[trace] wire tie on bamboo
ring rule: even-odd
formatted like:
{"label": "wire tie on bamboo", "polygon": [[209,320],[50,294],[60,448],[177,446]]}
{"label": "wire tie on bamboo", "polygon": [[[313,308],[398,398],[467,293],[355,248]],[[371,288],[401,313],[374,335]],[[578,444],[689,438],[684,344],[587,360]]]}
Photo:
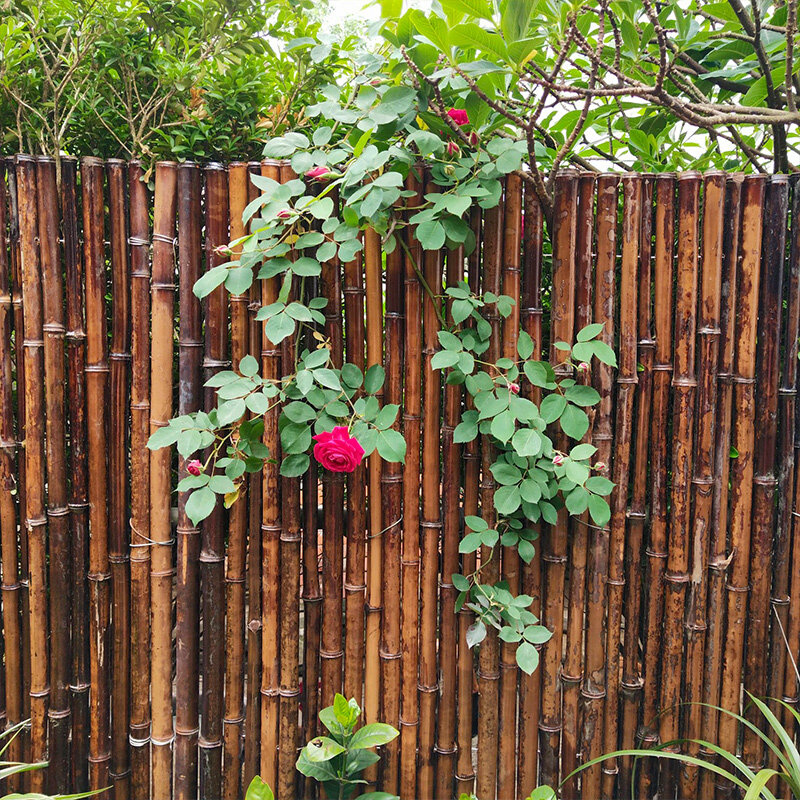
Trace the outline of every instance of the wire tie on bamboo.
{"label": "wire tie on bamboo", "polygon": [[[403,519],[402,514],[401,517],[377,533],[368,535],[366,539],[371,539],[379,537],[401,523]],[[422,522],[420,527],[441,527],[441,523],[428,523]]]}
{"label": "wire tie on bamboo", "polygon": [[154,737],[151,737],[150,740],[154,745],[159,746],[168,746],[175,742],[175,736],[174,734],[168,738],[164,739],[158,739]]}
{"label": "wire tie on bamboo", "polygon": [[[140,246],[147,246],[151,243],[149,240],[134,236],[129,236],[127,240],[128,244],[135,247]],[[150,276],[150,272],[144,273],[139,273],[133,272],[132,275],[139,277]],[[164,236],[160,234],[153,234],[154,238]],[[166,239],[169,237],[164,237],[162,238]]]}
{"label": "wire tie on bamboo", "polygon": [[47,509],[47,517],[56,517],[67,516],[69,513],[69,508],[66,506],[55,508]]}
{"label": "wire tie on bamboo", "polygon": [[231,360],[222,360],[210,358],[205,358],[202,364],[203,368],[216,368],[231,367]]}

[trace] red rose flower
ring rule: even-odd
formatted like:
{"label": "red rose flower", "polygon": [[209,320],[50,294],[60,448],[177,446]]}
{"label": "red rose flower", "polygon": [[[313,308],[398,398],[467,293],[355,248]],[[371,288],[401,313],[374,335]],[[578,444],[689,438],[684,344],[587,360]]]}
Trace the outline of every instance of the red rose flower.
{"label": "red rose flower", "polygon": [[347,427],[343,426],[336,426],[329,432],[323,432],[313,437],[317,443],[314,447],[314,456],[320,465],[333,472],[353,472],[364,457],[365,453],[359,442],[351,436]]}
{"label": "red rose flower", "polygon": [[318,166],[310,169],[305,173],[306,177],[314,179],[315,178],[322,178],[328,175],[330,171],[327,167],[323,166]]}
{"label": "red rose flower", "polygon": [[448,116],[456,125],[461,126],[469,124],[469,118],[467,112],[462,109],[450,108],[447,113]]}
{"label": "red rose flower", "polygon": [[196,459],[193,459],[188,462],[186,466],[188,472],[192,475],[197,476],[201,474],[202,470],[202,465],[200,461]]}

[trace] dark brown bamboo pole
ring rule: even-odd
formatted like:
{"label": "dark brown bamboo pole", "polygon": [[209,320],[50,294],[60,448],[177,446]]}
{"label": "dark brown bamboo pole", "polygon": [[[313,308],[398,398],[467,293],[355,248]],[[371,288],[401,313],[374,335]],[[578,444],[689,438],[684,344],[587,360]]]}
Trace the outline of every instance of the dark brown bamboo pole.
{"label": "dark brown bamboo pole", "polygon": [[[439,669],[441,692],[437,717],[438,724],[436,750],[435,797],[448,797],[452,795],[456,771],[459,662],[458,664],[458,618],[455,611],[456,590],[452,582],[452,575],[460,572],[458,547],[460,525],[461,447],[453,441],[453,432],[460,419],[462,391],[460,385],[446,384],[444,391],[444,402],[442,428],[442,562],[440,582]],[[448,251],[446,259],[446,286],[455,286],[464,280],[464,253],[463,248]],[[465,679],[469,686],[471,703],[472,669]],[[448,301],[448,326],[453,324]]]}
{"label": "dark brown bamboo pole", "polygon": [[[279,608],[281,583],[279,538],[282,528],[281,524],[280,443],[278,424],[280,411],[277,407],[265,414],[264,443],[269,448],[270,460],[264,466],[262,474],[262,599],[261,704],[261,778],[272,787],[277,786],[279,714],[280,662]],[[281,349],[267,339],[262,326],[262,373],[264,378],[276,380],[282,376]],[[277,277],[261,281],[261,303],[265,307],[276,301],[279,289]],[[280,181],[280,169],[278,162],[263,162],[262,175]]]}
{"label": "dark brown bamboo pole", "polygon": [[[417,265],[422,264],[422,248],[415,238],[413,227],[406,230],[405,285],[405,363],[403,415],[403,428],[407,449],[404,473],[402,549],[401,559],[403,603],[401,613],[402,669],[400,736],[401,742],[400,795],[412,797],[417,795],[416,763],[419,728],[419,710],[417,693],[419,632],[418,627],[419,599],[420,529],[420,468],[422,365],[422,289],[416,273]],[[416,193],[407,199],[411,208],[422,201],[422,186],[421,177],[415,168],[410,173],[406,183],[408,189]]]}
{"label": "dark brown bamboo pole", "polygon": [[112,159],[106,165],[109,198],[112,286],[112,321],[110,363],[109,428],[109,557],[112,587],[112,666],[113,682],[111,703],[112,723],[112,757],[110,771],[116,798],[122,800],[130,795],[129,709],[130,705],[130,564],[127,537],[127,413],[131,331],[130,296],[130,270],[127,235],[125,165],[123,161]]}
{"label": "dark brown bamboo pole", "polygon": [[[603,749],[608,752],[618,747],[619,726],[620,654],[623,596],[626,581],[624,564],[627,500],[633,429],[633,405],[637,381],[637,335],[638,275],[642,204],[642,181],[640,176],[625,176],[622,180],[621,272],[620,277],[618,367],[616,379],[617,389],[614,434],[615,446],[612,479],[616,487],[609,499],[611,508],[607,589],[606,652],[606,696],[603,737]],[[602,798],[613,797],[618,765],[615,759],[603,763]]]}
{"label": "dark brown bamboo pole", "polygon": [[130,529],[131,631],[131,696],[129,740],[131,747],[131,797],[135,800],[150,800],[150,706],[149,697],[150,675],[150,493],[149,485],[150,455],[146,447],[150,423],[150,323],[149,202],[146,185],[142,179],[144,171],[138,162],[130,162],[128,173],[129,211],[129,237],[131,268],[131,343],[132,365],[130,406],[131,422],[131,508]]}
{"label": "dark brown bamboo pole", "polygon": [[[382,594],[383,526],[380,498],[381,459],[376,450],[370,457],[367,469],[368,479],[368,492],[369,536],[367,551],[365,659],[364,666],[364,722],[369,723],[376,722],[380,719],[381,699],[380,662],[379,658],[380,634],[383,606]],[[366,229],[364,237],[365,304],[366,310],[366,369],[375,364],[383,365],[381,250],[380,236],[373,229]],[[377,770],[370,767],[365,775],[370,782],[377,777]]]}
{"label": "dark brown bamboo pole", "polygon": [[[585,663],[583,669],[581,747],[583,760],[587,761],[600,756],[603,747],[604,702],[606,694],[605,657],[605,584],[608,568],[609,528],[593,528],[587,559],[587,595]],[[617,233],[618,177],[604,173],[597,180],[596,231],[597,248],[593,308],[594,321],[606,324],[601,339],[610,346],[614,346],[615,324],[615,266],[617,254]],[[593,383],[601,398],[595,412],[592,430],[592,443],[597,448],[596,459],[606,464],[611,464],[612,450],[613,369],[607,365],[596,364],[592,371]],[[588,797],[600,797],[601,768],[599,764],[583,772],[581,780],[583,793]]]}
{"label": "dark brown bamboo pole", "polygon": [[[725,638],[720,707],[735,712],[739,712],[749,570],[754,442],[756,347],[759,290],[761,275],[762,228],[766,181],[763,176],[747,176],[744,181],[742,202],[741,247],[737,285],[737,323],[734,369],[734,396],[735,420],[732,441],[738,452],[730,468],[730,545],[732,557],[727,583],[727,626]],[[722,713],[719,718],[719,745],[733,752],[737,745],[737,721]]]}
{"label": "dark brown bamboo pole", "polygon": [[[12,353],[12,323],[13,311],[10,294],[8,251],[11,239],[7,235],[6,164],[0,160],[0,568],[2,572],[2,598],[3,634],[7,643],[5,654],[5,706],[8,726],[13,726],[23,720],[22,645],[20,619],[20,590],[17,539],[17,511],[14,499],[16,480],[15,456],[17,447],[14,432]],[[7,760],[20,761],[22,754],[22,740],[16,739],[10,743],[6,755]],[[20,788],[19,781],[9,781],[9,788],[13,790]]]}
{"label": "dark brown bamboo pole", "polygon": [[[518,358],[517,347],[520,318],[520,279],[522,207],[522,179],[513,173],[506,178],[503,238],[502,292],[513,299],[514,303],[510,314],[503,322],[502,355],[516,362]],[[500,698],[498,728],[499,745],[498,756],[498,796],[512,798],[516,796],[516,783],[515,756],[517,748],[517,686],[520,672],[516,663],[516,645],[504,642],[500,647],[499,669],[500,673]],[[501,551],[501,578],[507,582],[511,592],[517,596],[520,592],[520,567],[522,562],[515,547],[503,547]]]}
{"label": "dark brown bamboo pole", "polygon": [[[645,176],[642,185],[642,208],[639,251],[638,326],[638,377],[630,501],[628,511],[628,527],[625,558],[627,589],[625,597],[625,632],[623,654],[623,671],[621,681],[622,706],[621,747],[626,748],[635,747],[643,685],[639,653],[642,594],[643,588],[641,570],[646,512],[647,471],[652,390],[652,373],[655,343],[651,325],[652,274],[653,177]],[[621,794],[630,795],[633,758],[621,758],[619,788]]]}
{"label": "dark brown bamboo pole", "polygon": [[[722,668],[726,574],[729,563],[727,545],[728,499],[732,414],[733,385],[732,381],[736,316],[737,267],[740,239],[742,174],[727,179],[726,192],[721,291],[720,341],[717,382],[718,390],[714,464],[714,482],[712,500],[712,520],[709,555],[707,630],[705,645],[702,700],[705,704],[702,711],[702,731],[707,741],[716,742],[719,714],[713,707],[719,703]],[[700,790],[704,796],[712,796],[714,791],[714,775],[703,769],[700,775]],[[701,748],[704,757],[715,757]]]}
{"label": "dark brown bamboo pole", "polygon": [[85,349],[83,269],[79,251],[77,187],[77,161],[62,156],[61,167],[61,194],[63,249],[66,291],[66,340],[68,367],[67,385],[69,438],[69,493],[71,556],[71,686],[71,752],[70,769],[72,790],[79,791],[88,789],[89,691],[88,592],[87,579],[89,532],[87,485],[85,397]]}
{"label": "dark brown bamboo pole", "polygon": [[[524,193],[523,257],[521,278],[520,325],[530,335],[534,345],[534,355],[539,359],[542,354],[542,319],[543,313],[541,293],[542,273],[543,215],[539,201],[532,189],[526,185]],[[540,675],[536,672],[529,676],[523,673],[519,676],[519,744],[517,756],[517,799],[522,800],[529,788],[537,785],[538,751],[538,726],[540,703]],[[534,557],[530,564],[522,564],[521,590],[533,598],[531,610],[538,618],[541,614],[541,549],[537,538]],[[541,392],[524,379],[521,390],[527,398],[538,405]],[[468,471],[465,476],[465,514],[470,484],[467,479],[471,477]],[[470,261],[470,274],[476,274],[475,282],[477,283],[477,265]],[[460,642],[464,641],[465,631],[460,633]],[[535,530],[540,533],[541,525],[537,524]]]}
{"label": "dark brown bamboo pole", "polygon": [[[400,623],[401,593],[400,576],[403,470],[402,463],[383,461],[381,478],[383,531],[382,593],[384,608],[381,630],[381,660],[382,704],[381,721],[398,728],[400,719],[401,657]],[[384,365],[386,376],[384,391],[384,403],[400,405],[402,400],[403,355],[403,252],[398,244],[386,257],[386,283],[384,328],[385,342]],[[399,791],[399,767],[400,741],[396,738],[384,748],[381,767],[381,790],[395,794]],[[399,430],[399,419],[393,427]]]}
{"label": "dark brown bamboo pole", "polygon": [[[200,799],[215,800],[222,794],[223,721],[225,592],[224,585],[225,535],[224,508],[218,504],[202,524],[200,562],[203,632],[201,663],[202,694],[200,712],[199,753]],[[207,270],[228,260],[216,250],[228,243],[228,198],[227,175],[223,164],[211,163],[204,168],[205,182],[205,261]],[[203,362],[203,376],[205,381],[222,369],[229,368],[228,345],[227,295],[221,285],[207,296],[205,306],[205,346]],[[215,389],[205,388],[204,405],[207,411],[217,406]]]}
{"label": "dark brown bamboo pole", "polygon": [[[692,483],[693,508],[691,531],[691,567],[685,619],[686,637],[686,655],[684,679],[681,696],[687,704],[685,711],[685,734],[692,739],[703,738],[701,705],[706,624],[707,588],[707,563],[713,500],[713,462],[716,427],[717,387],[717,368],[719,352],[725,185],[726,179],[724,173],[707,173],[703,180],[702,282],[698,308],[699,357],[697,367],[698,388],[696,404],[697,424]],[[687,797],[697,793],[698,769],[682,765],[679,774],[679,791]],[[689,753],[696,756],[700,747],[691,743],[687,747]]]}
{"label": "dark brown bamboo pole", "polygon": [[[571,554],[569,564],[569,593],[567,603],[568,622],[566,628],[564,663],[561,677],[563,688],[562,772],[566,776],[578,766],[579,738],[579,712],[580,688],[583,681],[583,639],[585,612],[588,548],[590,531],[588,513],[584,513],[580,518],[570,521]],[[583,174],[579,178],[577,192],[576,253],[576,297],[575,332],[593,322],[592,294],[592,260],[594,240],[594,200],[596,177],[592,174]],[[577,789],[577,780],[565,786],[565,796],[574,796]],[[582,383],[590,382],[590,375],[577,374]],[[584,437],[586,442],[591,442],[591,427]]]}
{"label": "dark brown bamboo pole", "polygon": [[[420,798],[432,798],[434,793],[434,755],[436,720],[436,701],[439,690],[439,678],[436,658],[439,543],[442,527],[440,512],[440,449],[441,373],[430,366],[433,355],[439,348],[438,332],[440,328],[437,301],[426,290],[423,297],[423,399],[421,561],[420,583],[419,668],[419,760],[417,793]],[[425,282],[435,296],[442,295],[442,256],[440,251],[425,251],[422,264]],[[425,186],[428,192],[436,191],[432,183]]]}
{"label": "dark brown bamboo pole", "polygon": [[70,653],[69,585],[70,550],[67,499],[66,449],[64,420],[65,384],[63,281],[60,261],[58,192],[56,181],[56,165],[54,159],[39,157],[36,164],[38,230],[43,307],[47,485],[47,521],[49,550],[50,624],[50,699],[48,711],[48,785],[54,792],[68,788],[65,779],[68,773],[70,716],[69,701]]}
{"label": "dark brown bamboo pole", "polygon": [[[186,514],[185,507],[189,494],[181,491],[178,495],[176,593],[176,679],[175,792],[176,800],[195,800],[198,788],[199,684],[199,641],[200,635],[199,608],[200,531]],[[202,214],[201,207],[202,175],[196,163],[184,162],[177,169],[178,213],[179,339],[179,378],[178,413],[183,416],[200,410],[202,403],[201,365],[203,354],[202,318],[201,304],[192,288],[201,275],[202,253]],[[187,475],[185,461],[179,454],[179,480]]]}
{"label": "dark brown bamboo pole", "polygon": [[[756,364],[756,416],[754,421],[753,502],[750,538],[750,595],[748,604],[744,685],[746,690],[758,697],[765,697],[767,688],[768,633],[771,622],[769,600],[771,584],[771,573],[767,566],[772,564],[776,503],[775,493],[778,481],[776,471],[777,429],[783,282],[788,204],[788,178],[784,175],[771,176],[766,194],[762,254],[762,279],[760,283]],[[749,766],[759,769],[764,765],[764,747],[761,739],[750,729],[744,729],[743,760]],[[764,725],[763,715],[750,704],[745,703],[745,716],[754,724],[760,727]]]}
{"label": "dark brown bamboo pole", "polygon": [[[228,551],[225,569],[226,599],[225,630],[225,704],[223,724],[224,755],[223,796],[226,800],[236,800],[240,793],[241,759],[241,738],[244,719],[245,601],[248,509],[248,499],[244,483],[239,497],[230,509],[228,517]],[[248,166],[243,161],[229,164],[228,171],[229,237],[232,242],[244,236],[242,213],[248,201]],[[248,309],[249,299],[247,295],[230,296],[230,327],[232,368],[236,371],[241,360],[249,351]],[[237,257],[241,251],[241,246],[234,249],[232,257]]]}
{"label": "dark brown bamboo pole", "polygon": [[[167,448],[151,451],[150,467],[151,614],[152,789],[154,798],[170,798],[172,794],[173,744],[174,738],[172,703],[172,622],[173,542],[170,518],[171,474],[171,453]],[[172,374],[174,349],[174,248],[176,201],[176,165],[172,162],[157,162],[152,240],[151,327],[151,431],[167,425],[173,411],[171,382],[163,377]]]}
{"label": "dark brown bamboo pole", "polygon": [[[544,646],[541,667],[541,716],[539,726],[540,759],[541,777],[544,783],[554,784],[559,781],[560,737],[562,728],[560,671],[562,660],[562,637],[564,626],[564,590],[567,554],[567,509],[561,509],[557,524],[545,526],[542,541],[545,581],[542,612],[542,624],[554,633],[552,637]],[[557,341],[571,342],[573,336],[575,313],[575,265],[577,190],[577,175],[572,171],[564,171],[558,175],[555,185],[555,217],[559,220],[553,233],[552,288],[550,357],[555,365],[564,359],[552,345]],[[555,437],[556,447],[564,450],[567,438],[561,434]]]}
{"label": "dark brown bamboo pole", "polygon": [[87,339],[86,363],[87,431],[88,437],[90,546],[89,551],[90,623],[90,669],[92,690],[90,694],[90,748],[89,765],[91,789],[100,789],[108,785],[110,753],[109,732],[110,657],[111,651],[110,604],[110,579],[108,553],[107,430],[108,390],[108,352],[105,297],[107,288],[105,269],[103,208],[103,165],[99,159],[85,158],[81,163]]}
{"label": "dark brown bamboo pole", "polygon": [[[283,508],[282,527],[280,535],[281,593],[279,610],[280,616],[280,718],[277,794],[290,799],[295,796],[298,781],[295,766],[298,751],[300,730],[298,719],[300,689],[299,684],[299,616],[302,536],[301,538],[300,479],[281,477],[281,496]],[[294,371],[295,336],[283,340],[282,355],[283,375],[290,374]],[[297,177],[288,164],[282,164],[280,172],[282,182],[287,182]],[[293,291],[296,297],[299,288],[297,281]]]}
{"label": "dark brown bamboo pole", "polygon": [[[477,674],[478,690],[478,751],[481,755],[477,765],[476,794],[481,797],[494,797],[496,793],[499,743],[498,729],[499,681],[499,642],[496,632],[490,629],[480,645]],[[499,205],[484,213],[483,256],[484,260],[482,293],[490,292],[496,295],[501,293],[503,206]],[[494,527],[496,516],[493,502],[495,487],[490,468],[495,459],[495,450],[489,438],[481,437],[481,461],[482,473],[480,489],[481,516],[490,528]],[[501,319],[495,305],[487,305],[485,317],[491,327],[491,334],[485,360],[494,364],[501,356]],[[498,582],[500,574],[498,553],[482,546],[480,553],[480,583],[492,585]]]}
{"label": "dark brown bamboo pole", "polygon": [[[261,626],[262,563],[261,542],[262,499],[262,473],[250,474],[247,567],[247,662],[244,747],[243,784],[248,787],[259,768],[260,738]],[[262,350],[262,323],[255,318],[261,304],[262,282],[254,279],[249,294],[249,351],[255,358],[260,358]],[[248,177],[248,201],[255,199],[260,192]],[[259,174],[261,165],[257,162],[249,162],[249,174]],[[254,273],[258,273],[258,266],[254,266]]]}

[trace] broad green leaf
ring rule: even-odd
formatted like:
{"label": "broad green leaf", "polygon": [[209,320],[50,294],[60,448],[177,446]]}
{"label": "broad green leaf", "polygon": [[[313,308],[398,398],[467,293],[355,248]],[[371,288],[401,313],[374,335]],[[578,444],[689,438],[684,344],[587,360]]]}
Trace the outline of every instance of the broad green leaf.
{"label": "broad green leaf", "polygon": [[384,745],[396,738],[400,733],[390,725],[382,723],[371,723],[356,731],[349,743],[349,748],[354,750],[371,748]]}
{"label": "broad green leaf", "polygon": [[211,514],[217,502],[217,496],[209,487],[203,487],[192,492],[187,500],[185,508],[187,516],[191,519],[192,523],[196,525]]}
{"label": "broad green leaf", "polygon": [[253,779],[248,787],[245,797],[245,800],[274,800],[274,794],[268,785],[257,775]]}
{"label": "broad green leaf", "polygon": [[535,647],[528,642],[523,642],[517,647],[516,654],[516,660],[518,665],[526,674],[530,675],[537,669],[539,662],[539,654]]}
{"label": "broad green leaf", "polygon": [[560,425],[565,434],[576,440],[580,440],[585,434],[589,426],[589,421],[585,412],[573,405],[568,405],[564,411],[560,418]]}

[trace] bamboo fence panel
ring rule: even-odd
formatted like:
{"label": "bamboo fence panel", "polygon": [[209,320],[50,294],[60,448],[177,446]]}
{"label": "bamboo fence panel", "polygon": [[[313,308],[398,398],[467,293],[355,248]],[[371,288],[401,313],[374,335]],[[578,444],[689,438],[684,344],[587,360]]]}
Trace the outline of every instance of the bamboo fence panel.
{"label": "bamboo fence panel", "polygon": [[[280,477],[279,408],[268,412],[263,437],[274,458],[244,484],[240,502],[193,527],[185,512],[187,493],[173,493],[187,466],[167,450],[147,451],[147,435],[174,415],[214,406],[215,396],[201,381],[254,353],[267,377],[278,379],[292,370],[294,341],[270,344],[255,314],[278,296],[277,280],[257,281],[246,296],[230,297],[220,288],[203,303],[191,291],[202,271],[229,259],[225,245],[247,233],[241,210],[258,195],[253,173],[284,181],[296,177],[284,163],[157,164],[152,195],[136,162],[19,157],[0,161],[0,565],[2,569],[0,725],[32,718],[8,755],[51,762],[47,770],[8,782],[2,789],[65,792],[110,785],[113,798],[238,798],[258,773],[286,800],[316,797],[315,782],[300,779],[294,765],[300,745],[322,731],[316,715],[341,690],[365,707],[367,720],[389,722],[401,731],[366,777],[379,789],[409,797],[525,798],[538,783],[555,782],[608,749],[699,737],[738,752],[752,768],[775,762],[756,737],[700,701],[748,715],[742,691],[799,702],[793,663],[800,647],[800,582],[792,565],[800,553],[796,359],[800,312],[799,182],[780,176],[558,174],[554,218],[548,221],[527,182],[509,175],[500,207],[468,213],[477,248],[423,253],[410,227],[391,253],[375,231],[363,232],[364,251],[344,265],[331,260],[305,290],[328,298],[324,326],[299,333],[302,348],[328,341],[333,364],[384,365],[383,402],[397,404],[408,453],[404,465],[368,459],[348,477],[311,469],[299,478]],[[516,301],[507,320],[486,307],[491,333],[487,360],[516,357],[517,329],[526,329],[540,358],[591,322],[605,322],[602,337],[617,352],[618,368],[596,364],[579,378],[601,393],[586,434],[615,484],[611,522],[598,529],[587,516],[534,526],[541,537],[530,565],[512,551],[459,554],[467,515],[494,521],[493,444],[486,438],[458,445],[453,432],[471,399],[430,364],[450,310],[443,289],[466,280],[472,291],[509,295]],[[514,649],[490,632],[476,653],[465,645],[472,612],[455,610],[452,575],[481,568],[483,583],[501,579],[532,598],[532,610],[554,632],[532,677],[517,670]],[[709,796],[729,791],[703,770],[640,765],[621,759],[590,768],[564,787],[565,798]],[[414,171],[406,184],[418,196],[435,188]],[[520,394],[538,403],[541,394],[522,377]],[[692,744],[687,752],[710,760],[716,755]]]}

